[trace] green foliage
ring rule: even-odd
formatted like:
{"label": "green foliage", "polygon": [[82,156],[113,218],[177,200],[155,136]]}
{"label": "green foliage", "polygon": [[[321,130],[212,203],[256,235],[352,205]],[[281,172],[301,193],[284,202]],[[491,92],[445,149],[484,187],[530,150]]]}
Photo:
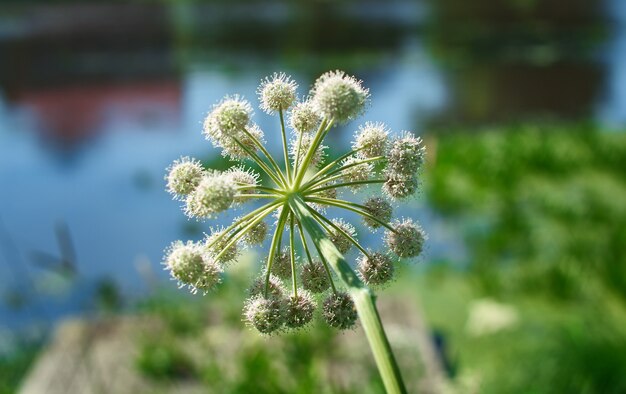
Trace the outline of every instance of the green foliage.
{"label": "green foliage", "polygon": [[24,344],[18,351],[5,355],[0,356],[0,394],[10,394],[16,392],[23,377],[33,362],[39,350],[39,345],[31,344]]}
{"label": "green foliage", "polygon": [[[626,391],[626,332],[626,255],[622,252],[626,241],[626,134],[605,132],[589,124],[568,125],[546,124],[512,126],[470,133],[443,134],[437,144],[436,161],[428,172],[427,192],[433,207],[456,224],[468,240],[469,276],[440,268],[428,275],[422,294],[430,320],[446,333],[461,375],[480,381],[480,393],[587,393],[622,393]],[[512,327],[487,335],[472,335],[467,329],[467,317],[473,300],[486,296],[503,299],[519,313],[519,321]]]}
{"label": "green foliage", "polygon": [[137,363],[138,369],[145,375],[157,379],[185,379],[194,377],[196,373],[194,365],[188,355],[170,340],[163,340],[163,337],[158,340],[146,342],[141,349],[137,359]]}
{"label": "green foliage", "polygon": [[[428,193],[433,205],[443,213],[463,216],[474,259],[473,268],[482,275],[483,282],[494,290],[516,289],[521,290],[548,290],[560,298],[572,298],[578,294],[576,289],[581,282],[594,282],[610,288],[626,297],[626,256],[621,252],[626,241],[626,174],[626,135],[619,133],[604,133],[589,125],[565,126],[552,125],[540,126],[525,125],[474,133],[446,135],[439,141],[436,164],[428,174]],[[494,282],[494,276],[502,273],[503,277]]]}

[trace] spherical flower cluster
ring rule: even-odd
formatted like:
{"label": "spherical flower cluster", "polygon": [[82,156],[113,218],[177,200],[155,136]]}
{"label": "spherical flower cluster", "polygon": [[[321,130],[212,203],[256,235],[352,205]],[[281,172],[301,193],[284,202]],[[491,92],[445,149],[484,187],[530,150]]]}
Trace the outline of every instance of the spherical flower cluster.
{"label": "spherical flower cluster", "polygon": [[324,300],[322,313],[324,320],[331,326],[340,329],[350,329],[354,327],[357,319],[357,312],[353,301],[347,293],[339,292],[341,293],[332,293]]}
{"label": "spherical flower cluster", "polygon": [[201,180],[205,172],[200,162],[194,159],[187,157],[183,157],[175,161],[167,168],[167,174],[165,178],[167,182],[167,189],[174,197],[179,198],[183,197],[191,193],[197,186]]}
{"label": "spherical flower cluster", "polygon": [[301,273],[302,284],[303,288],[314,293],[322,293],[330,287],[330,282],[329,277],[321,261],[314,261],[303,265]]}
{"label": "spherical flower cluster", "polygon": [[405,219],[402,221],[397,221],[392,224],[394,231],[389,230],[386,232],[385,241],[388,247],[398,256],[404,258],[416,257],[421,253],[426,237],[424,232],[421,227],[410,219]]}
{"label": "spherical flower cluster", "polygon": [[330,227],[329,238],[339,251],[340,253],[344,254],[349,251],[352,245],[351,240],[344,234],[346,234],[352,237],[356,236],[356,229],[350,224],[346,222],[342,219],[333,219],[332,222],[337,228],[333,227]]}
{"label": "spherical flower cluster", "polygon": [[247,323],[255,328],[262,334],[270,334],[280,329],[285,322],[284,304],[281,300],[274,298],[265,298],[262,296],[256,296],[248,300],[244,308],[244,318]]}
{"label": "spherical flower cluster", "polygon": [[421,138],[415,136],[409,132],[405,132],[401,138],[394,140],[389,152],[388,163],[388,171],[398,177],[414,177],[424,161],[425,151]]}
{"label": "spherical flower cluster", "polygon": [[226,174],[214,172],[215,173],[206,174],[192,193],[187,196],[186,203],[186,212],[188,216],[199,218],[209,218],[229,208],[233,202],[237,191],[235,183],[232,178]]}
{"label": "spherical flower cluster", "polygon": [[[250,212],[233,214],[234,220],[230,225],[212,230],[203,241],[184,243],[178,240],[167,249],[163,264],[175,280],[194,291],[208,292],[220,282],[223,269],[238,258],[243,249],[266,243],[271,245],[262,263],[263,272],[253,280],[243,312],[244,320],[261,333],[266,334],[301,328],[309,324],[319,303],[322,318],[332,327],[345,330],[354,327],[357,319],[355,302],[346,290],[367,294],[364,285],[380,286],[392,280],[395,272],[394,261],[387,252],[369,252],[358,238],[356,228],[341,218],[329,220],[326,216],[326,209],[360,215],[369,229],[385,228],[384,243],[388,251],[402,258],[415,257],[421,253],[426,237],[421,227],[410,219],[392,222],[393,210],[389,199],[403,199],[416,193],[419,186],[418,175],[424,161],[424,147],[421,139],[408,132],[390,141],[391,130],[381,122],[368,122],[358,127],[350,151],[335,158],[326,158],[325,139],[334,127],[355,118],[363,112],[369,99],[369,91],[356,79],[338,70],[322,74],[314,84],[305,101],[297,102],[297,84],[282,72],[264,79],[257,92],[262,111],[280,116],[279,130],[284,151],[276,158],[265,148],[264,133],[252,120],[252,106],[240,96],[227,96],[212,108],[204,120],[203,133],[224,156],[243,163],[223,172],[205,169],[199,161],[186,157],[174,161],[165,175],[167,191],[184,203],[185,214],[196,219],[212,218],[230,208],[237,211],[251,205]],[[346,200],[341,192],[347,189],[357,192],[363,185],[368,195],[362,204]],[[355,270],[342,255],[350,251],[353,245],[358,252]],[[305,251],[301,257],[295,256],[296,249]],[[292,128],[289,144],[287,125]]]}
{"label": "spherical flower cluster", "polygon": [[304,133],[311,132],[317,129],[321,121],[321,118],[310,101],[304,101],[295,105],[291,111],[289,122],[292,129],[300,133]]}
{"label": "spherical flower cluster", "polygon": [[[342,171],[343,181],[347,183],[360,182],[364,182],[368,180],[373,171],[373,166],[369,163],[361,163],[359,159],[354,157],[344,160],[343,165],[344,171]],[[360,184],[354,184],[349,187],[354,191],[359,189],[364,185]]]}
{"label": "spherical flower cluster", "polygon": [[392,217],[393,209],[391,205],[388,201],[381,197],[372,197],[364,202],[364,206],[367,213],[368,213],[378,220],[375,220],[367,216],[363,216],[364,222],[369,226],[373,228],[378,228],[383,225],[380,223],[388,223]]}
{"label": "spherical flower cluster", "polygon": [[164,261],[165,268],[169,270],[172,276],[178,281],[181,286],[188,286],[193,293],[200,291],[204,293],[214,288],[220,281],[221,268],[206,256],[200,245],[190,242],[184,243],[180,241],[176,241],[167,249]]}
{"label": "spherical flower cluster", "polygon": [[370,253],[369,256],[361,256],[358,260],[358,271],[361,278],[365,283],[372,285],[382,285],[387,283],[393,279],[395,269],[392,260],[388,255],[376,252],[374,253]]}
{"label": "spherical flower cluster", "polygon": [[299,290],[297,295],[291,295],[287,301],[285,315],[285,325],[289,328],[297,328],[302,327],[312,320],[315,309],[315,304],[313,298],[310,293],[305,290]]}
{"label": "spherical flower cluster", "polygon": [[419,185],[419,180],[415,177],[410,177],[404,178],[402,177],[396,178],[391,174],[387,172],[385,175],[386,176],[386,180],[382,188],[386,195],[387,195],[391,198],[400,200],[411,196],[415,194],[418,189]]}
{"label": "spherical flower cluster", "polygon": [[312,91],[312,101],[315,108],[321,115],[338,123],[343,123],[353,119],[363,113],[369,97],[369,90],[363,87],[361,82],[341,71],[332,71],[324,74],[317,79]]}
{"label": "spherical flower cluster", "polygon": [[354,150],[358,150],[358,155],[363,158],[372,158],[385,155],[388,147],[388,142],[389,130],[384,124],[379,122],[375,123],[370,122],[366,122],[365,125],[360,126],[355,135],[355,140],[352,145]]}
{"label": "spherical flower cluster", "polygon": [[271,76],[263,80],[258,90],[258,94],[261,102],[260,108],[269,114],[272,114],[279,111],[282,111],[286,110],[293,105],[296,99],[296,94],[297,84],[288,76],[284,73],[275,73]]}
{"label": "spherical flower cluster", "polygon": [[212,142],[214,146],[222,149],[222,155],[230,157],[235,160],[249,157],[249,152],[254,152],[257,148],[257,142],[262,143],[264,133],[257,125],[251,123],[252,108],[248,102],[239,96],[227,97],[215,106],[205,119],[203,129],[206,138]]}

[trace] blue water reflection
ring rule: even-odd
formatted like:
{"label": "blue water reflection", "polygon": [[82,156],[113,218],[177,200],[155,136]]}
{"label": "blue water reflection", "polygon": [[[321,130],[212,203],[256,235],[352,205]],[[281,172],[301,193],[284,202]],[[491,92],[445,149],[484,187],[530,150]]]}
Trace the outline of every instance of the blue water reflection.
{"label": "blue water reflection", "polygon": [[[163,190],[164,167],[182,154],[205,158],[217,157],[218,153],[200,134],[202,120],[209,107],[226,94],[239,93],[256,103],[255,90],[264,73],[258,68],[281,70],[291,73],[302,85],[301,94],[312,81],[310,75],[291,69],[283,63],[261,57],[256,63],[244,58],[236,63],[236,73],[220,64],[198,61],[190,62],[177,74],[145,81],[134,80],[78,86],[61,86],[29,92],[9,101],[9,91],[0,91],[0,226],[2,252],[0,256],[0,292],[8,301],[0,304],[0,327],[18,327],[85,310],[90,307],[98,280],[111,277],[126,296],[136,297],[148,291],[152,275],[165,280],[160,264],[163,249],[174,239],[202,236],[199,232],[189,236],[189,224],[174,201]],[[421,35],[411,33],[402,39],[401,49],[377,63],[353,68],[366,81],[372,92],[371,109],[361,121],[386,121],[392,129],[425,132],[431,124],[459,105],[459,88],[450,81],[464,71],[448,68],[436,58]],[[598,100],[589,103],[597,119],[622,126],[626,121],[626,39],[625,18],[616,20],[614,31],[605,46],[607,53],[599,65],[606,74]],[[415,211],[429,230],[431,238],[427,259],[455,259],[464,254],[461,243],[451,226],[430,212],[422,200],[405,209]],[[37,266],[36,254],[61,255],[57,229],[59,223],[66,223],[77,258],[78,280],[72,280]],[[256,119],[264,130],[271,151],[278,152],[280,148],[275,119],[257,111]],[[332,141],[346,144],[357,124],[350,124]],[[625,2],[615,0],[613,4],[620,12],[626,9]]]}

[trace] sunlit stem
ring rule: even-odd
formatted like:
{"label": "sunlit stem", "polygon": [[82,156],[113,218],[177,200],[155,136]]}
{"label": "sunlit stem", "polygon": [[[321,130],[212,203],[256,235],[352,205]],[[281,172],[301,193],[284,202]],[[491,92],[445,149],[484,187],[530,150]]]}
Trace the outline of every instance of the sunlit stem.
{"label": "sunlit stem", "polygon": [[291,172],[291,166],[289,160],[288,144],[287,143],[283,112],[282,107],[279,111],[280,124],[281,128],[281,133],[283,145],[283,152],[285,164],[286,176],[290,183],[292,181]]}
{"label": "sunlit stem", "polygon": [[324,175],[331,169],[336,165],[340,163],[347,158],[357,153],[363,149],[365,149],[365,147],[350,151],[341,156],[329,163],[312,176],[310,181],[304,185],[303,185],[301,189],[304,190],[310,186],[310,185],[318,180],[320,176]]}
{"label": "sunlit stem", "polygon": [[235,137],[232,137],[235,142],[249,155],[251,159],[257,163],[266,173],[266,174],[272,178],[277,185],[282,186],[286,186],[282,179],[282,173],[280,177],[274,173],[274,171],[270,169],[267,165],[255,152],[251,150],[243,144],[240,140]]}
{"label": "sunlit stem", "polygon": [[407,392],[390,345],[383,328],[382,323],[375,304],[375,297],[371,290],[367,288],[359,278],[333,243],[329,240],[321,226],[314,218],[304,201],[299,196],[295,196],[289,200],[289,204],[294,214],[311,238],[320,256],[324,257],[342,281],[347,288],[355,304],[360,319],[386,390],[387,394],[402,394]]}
{"label": "sunlit stem", "polygon": [[300,132],[298,138],[297,143],[296,154],[293,165],[293,171],[294,177],[296,173],[297,175],[297,167],[300,161],[302,138],[303,132]]}
{"label": "sunlit stem", "polygon": [[294,298],[297,298],[297,285],[296,264],[295,249],[294,234],[295,230],[294,223],[294,216],[290,214],[290,232],[289,236],[290,250],[290,255],[292,278],[292,284],[293,294]]}
{"label": "sunlit stem", "polygon": [[[301,223],[297,220],[301,242],[305,251],[309,264],[313,266],[313,262],[312,258]],[[333,278],[327,263],[323,255],[319,254],[319,257],[321,261],[329,280],[330,285],[332,289],[333,293],[337,293]]]}
{"label": "sunlit stem", "polygon": [[281,180],[283,185],[288,184],[279,166],[276,162],[272,156],[266,149],[262,143],[253,135],[249,131],[244,128],[243,130],[245,134],[249,137],[267,158],[271,164],[275,171],[275,175],[277,175]]}
{"label": "sunlit stem", "polygon": [[231,235],[227,243],[219,254],[215,258],[216,261],[219,261],[222,256],[227,252],[230,247],[242,237],[248,231],[264,219],[268,215],[276,209],[272,206],[255,217],[249,220],[248,224],[244,227],[236,234]]}
{"label": "sunlit stem", "polygon": [[293,183],[296,190],[299,188],[304,177],[307,169],[318,147],[326,133],[332,126],[333,120],[328,120],[324,118],[321,123],[316,133],[312,143],[308,150],[302,163],[298,164],[298,171],[295,179]]}
{"label": "sunlit stem", "polygon": [[265,279],[265,298],[267,298],[269,294],[269,285],[272,265],[279,246],[281,237],[284,230],[284,226],[287,219],[289,208],[283,206],[281,213],[279,217],[273,237],[271,243],[268,256],[267,263]]}
{"label": "sunlit stem", "polygon": [[[311,188],[341,177],[341,172],[342,172],[348,169],[362,164],[366,164],[372,162],[383,160],[386,158],[382,156],[375,157],[353,162],[343,166],[339,168],[329,172],[322,177],[317,179],[311,182],[312,184],[307,187]],[[304,186],[301,190],[307,190]],[[340,174],[337,178],[337,176],[333,177],[336,174]]]}
{"label": "sunlit stem", "polygon": [[349,210],[374,221],[391,231],[398,232],[388,223],[383,221],[378,218],[367,211],[367,207],[362,205],[343,200],[323,198],[324,197],[305,197],[305,201],[332,206]]}
{"label": "sunlit stem", "polygon": [[344,230],[328,219],[307,205],[307,207],[311,212],[319,223],[321,224],[324,222],[338,232],[345,237],[363,253],[368,259],[371,259],[369,253],[365,248],[360,245],[358,241]]}
{"label": "sunlit stem", "polygon": [[278,196],[277,195],[271,194],[248,194],[245,193],[241,194],[236,194],[235,197],[238,198],[243,198],[255,199],[267,198],[274,199]]}
{"label": "sunlit stem", "polygon": [[245,226],[244,222],[246,222],[250,219],[254,217],[261,212],[271,207],[275,207],[284,202],[280,200],[276,200],[278,201],[271,202],[260,207],[240,218],[235,221],[229,226],[225,229],[219,232],[219,234],[211,243],[207,244],[208,249],[218,242],[230,232],[237,228],[239,231],[241,225]]}
{"label": "sunlit stem", "polygon": [[[386,182],[386,180],[380,179],[376,179],[372,180],[356,181],[329,185],[325,186],[315,189],[309,190],[302,195],[308,196],[309,195],[318,193],[325,190],[337,188],[355,186],[360,185],[377,184]],[[342,176],[337,176],[340,177]]]}
{"label": "sunlit stem", "polygon": [[279,189],[261,186],[257,185],[253,185],[245,183],[237,182],[238,185],[237,190],[251,190],[258,191],[281,196],[284,196],[285,192],[284,191]]}

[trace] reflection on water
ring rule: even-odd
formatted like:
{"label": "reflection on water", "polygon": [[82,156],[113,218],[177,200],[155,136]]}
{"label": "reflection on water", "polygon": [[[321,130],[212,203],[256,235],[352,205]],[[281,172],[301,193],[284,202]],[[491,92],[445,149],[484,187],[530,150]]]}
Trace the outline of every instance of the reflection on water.
{"label": "reflection on water", "polygon": [[[538,63],[527,59],[485,58],[482,43],[472,52],[472,42],[451,42],[436,29],[444,12],[404,0],[389,7],[372,3],[365,7],[324,5],[289,7],[280,2],[268,7],[242,5],[230,8],[211,6],[130,6],[121,13],[118,6],[31,7],[0,14],[0,51],[7,60],[0,63],[0,223],[1,243],[0,290],[10,302],[0,304],[0,320],[10,328],[89,308],[100,278],[112,278],[127,296],[147,291],[145,276],[162,275],[159,263],[163,248],[173,239],[190,237],[185,232],[196,227],[185,221],[163,188],[163,169],[182,153],[212,159],[218,155],[200,135],[200,123],[209,106],[228,93],[238,92],[254,100],[258,80],[273,70],[285,70],[307,87],[318,73],[330,68],[344,68],[365,79],[373,94],[371,109],[363,120],[385,120],[395,130],[409,129],[424,132],[437,123],[518,119],[539,116],[584,116],[596,114],[610,122],[626,121],[626,96],[624,92],[624,18],[615,22],[615,33],[595,49],[605,51],[603,56],[595,56],[593,51]],[[63,249],[55,227],[66,222],[76,256],[77,281],[35,263],[38,252],[62,258]],[[417,211],[432,233],[428,258],[453,258],[462,252],[453,232],[422,208]],[[277,120],[258,113],[257,118],[273,151],[280,149],[279,141],[271,137]],[[584,19],[585,27],[603,23],[601,15]],[[348,141],[355,125],[348,125],[337,140]],[[459,44],[464,47],[464,57],[454,62]],[[542,53],[556,53],[549,42]]]}

